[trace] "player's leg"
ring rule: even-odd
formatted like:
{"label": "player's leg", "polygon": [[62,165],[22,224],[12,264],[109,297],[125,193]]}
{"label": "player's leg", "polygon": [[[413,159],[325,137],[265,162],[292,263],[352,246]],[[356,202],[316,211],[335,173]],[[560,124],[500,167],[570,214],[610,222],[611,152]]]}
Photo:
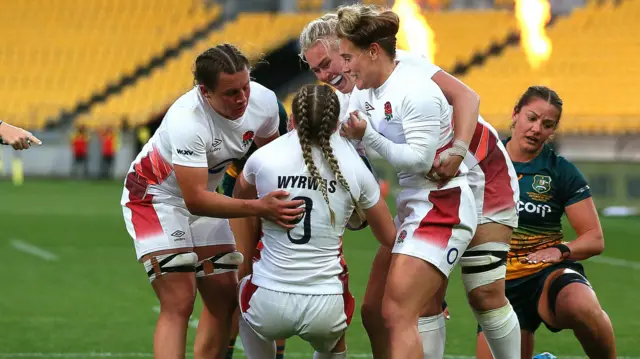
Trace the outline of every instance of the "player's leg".
{"label": "player's leg", "polygon": [[194,355],[195,359],[204,358],[222,358],[226,352],[232,316],[237,306],[236,296],[237,282],[237,270],[243,259],[241,254],[235,250],[235,243],[227,220],[201,217],[192,223],[191,228],[195,249],[199,260],[196,273],[197,286],[204,304],[203,312],[208,312],[201,316],[194,345]]}
{"label": "player's leg", "polygon": [[464,179],[454,179],[443,188],[436,191],[431,191],[424,189],[406,189],[398,195],[398,216],[397,223],[401,223],[397,240],[394,246],[382,304],[382,313],[388,333],[388,346],[387,355],[390,359],[399,358],[423,358],[423,350],[416,323],[420,315],[441,289],[451,271],[470,242],[476,227],[477,218],[472,192]]}
{"label": "player's leg", "polygon": [[308,300],[301,319],[301,323],[298,329],[298,335],[304,340],[310,343],[315,350],[313,359],[343,359],[347,357],[347,350],[345,336],[346,331],[351,321],[355,304],[355,300],[347,288],[343,295],[318,295],[308,296]]}
{"label": "player's leg", "polygon": [[472,310],[476,319],[482,328],[487,341],[495,359],[504,359],[517,357],[521,351],[520,325],[516,314],[505,295],[506,256],[509,250],[508,242],[512,232],[512,228],[496,223],[486,223],[479,226],[471,244],[461,259],[462,278]]}
{"label": "player's leg", "polygon": [[[196,262],[196,255],[192,252],[161,251],[144,256],[141,260],[145,265],[145,269],[149,268],[157,276],[150,282],[160,302],[160,311],[154,336],[154,358],[185,358],[186,338],[189,319],[193,311],[196,290],[195,277],[193,270]],[[171,272],[174,270],[183,270],[186,272]]]}
{"label": "player's leg", "polygon": [[380,246],[372,264],[372,268],[361,308],[361,316],[363,325],[369,337],[373,356],[376,359],[382,359],[385,355],[387,339],[387,334],[382,316],[382,300],[384,293],[387,275],[392,256],[391,249],[383,246]]}
{"label": "player's leg", "polygon": [[477,230],[468,248],[463,255],[460,261],[463,282],[473,313],[483,330],[494,357],[498,359],[516,358],[520,353],[521,339],[518,319],[505,293],[506,259],[513,228],[517,227],[517,210],[516,205],[519,195],[517,175],[504,149],[496,139],[498,146],[492,149],[484,160],[471,170],[467,177],[474,195],[479,218]]}
{"label": "player's leg", "polygon": [[279,339],[277,340],[276,341],[276,359],[284,359],[285,355],[286,341],[286,339]]}
{"label": "player's leg", "polygon": [[[534,351],[534,333],[526,330],[521,330],[521,359],[531,359]],[[479,331],[477,338],[477,342],[476,359],[493,359],[491,351],[484,335],[482,331]]]}
{"label": "player's leg", "polygon": [[[216,338],[219,334],[217,330],[216,320],[205,306],[201,313],[196,340],[194,347],[194,352],[202,354],[202,357],[211,358],[213,354],[210,352],[216,349],[211,343],[216,342]],[[230,227],[235,238],[256,238],[257,243],[259,236],[259,222],[258,218],[238,218],[229,220]],[[244,248],[243,245],[248,241],[238,241],[237,251],[241,253],[245,259],[238,267],[238,278],[242,278],[247,275],[251,274],[252,262],[256,249],[254,245],[249,248]],[[238,317],[239,313],[237,308],[231,317],[231,326],[229,330],[230,333],[226,351],[227,351],[226,358],[231,359],[233,356],[236,340],[238,333]],[[229,192],[226,188],[224,192]]]}
{"label": "player's leg", "polygon": [[[238,287],[239,309],[240,315],[238,319],[239,332],[244,348],[244,352],[248,359],[273,359],[276,354],[276,348],[275,341],[267,338],[263,335],[259,334],[254,328],[267,329],[268,332],[270,327],[279,324],[276,319],[280,311],[273,309],[279,300],[271,300],[270,296],[274,294],[273,292],[259,293],[261,289],[251,283],[251,277],[247,276],[242,279]],[[270,316],[275,312],[275,317]],[[260,300],[265,298],[265,302]],[[266,295],[267,298],[261,297]]]}
{"label": "player's leg", "polygon": [[443,304],[449,279],[447,279],[427,305],[423,310],[418,321],[418,330],[421,340],[424,354],[422,359],[438,359],[443,358],[444,354],[446,339],[446,327]]}
{"label": "player's leg", "polygon": [[195,268],[198,256],[193,252],[193,244],[188,225],[188,210],[162,203],[166,199],[150,195],[145,196],[139,195],[143,191],[137,191],[137,187],[128,180],[123,195],[123,213],[126,227],[134,242],[138,259],[143,264],[152,286],[160,302],[160,311],[154,336],[154,358],[185,358],[186,340],[188,322],[193,310],[196,292]]}
{"label": "player's leg", "polygon": [[582,267],[576,263],[574,269],[564,268],[556,270],[547,277],[538,305],[538,311],[541,318],[553,332],[565,329],[572,329],[588,357],[593,358],[611,359],[616,358],[615,338],[611,322],[608,316],[601,306],[594,291],[583,274]]}

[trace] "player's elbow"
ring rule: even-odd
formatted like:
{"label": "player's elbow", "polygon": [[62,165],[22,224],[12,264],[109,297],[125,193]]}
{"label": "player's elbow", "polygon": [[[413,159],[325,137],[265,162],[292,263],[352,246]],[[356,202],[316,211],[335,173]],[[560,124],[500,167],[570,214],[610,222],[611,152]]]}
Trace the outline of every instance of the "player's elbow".
{"label": "player's elbow", "polygon": [[189,194],[183,194],[183,198],[184,200],[185,206],[190,213],[195,216],[203,216],[205,212],[205,207],[202,200],[200,200],[201,196],[196,193]]}
{"label": "player's elbow", "polygon": [[593,255],[599,255],[603,253],[605,248],[605,243],[603,234],[601,230],[595,230],[593,236]]}

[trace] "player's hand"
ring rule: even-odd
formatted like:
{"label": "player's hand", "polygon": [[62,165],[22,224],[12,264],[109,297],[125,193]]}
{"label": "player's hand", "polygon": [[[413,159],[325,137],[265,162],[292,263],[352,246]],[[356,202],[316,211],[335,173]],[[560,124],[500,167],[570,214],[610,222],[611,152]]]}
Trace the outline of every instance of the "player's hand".
{"label": "player's hand", "polygon": [[452,154],[450,153],[452,149],[447,149],[438,155],[434,161],[432,168],[426,176],[431,180],[437,182],[441,185],[446,184],[451,179],[457,175],[460,166],[464,158],[464,157],[457,154]]}
{"label": "player's hand", "polygon": [[521,259],[521,263],[529,264],[546,263],[558,263],[563,261],[564,259],[562,252],[558,248],[552,247],[548,247],[550,248],[545,248],[532,253],[525,257],[526,258]]}
{"label": "player's hand", "polygon": [[21,150],[30,148],[31,144],[33,143],[40,145],[43,143],[29,132],[23,129],[9,124],[3,121],[0,125],[0,139],[1,137],[3,142],[11,146],[16,150]]}
{"label": "player's hand", "polygon": [[305,207],[299,208],[306,203],[302,200],[289,201],[283,199],[289,196],[289,193],[283,190],[277,190],[270,193],[258,200],[259,204],[259,215],[264,218],[286,229],[293,229],[295,226],[294,222],[300,219],[304,215]]}
{"label": "player's hand", "polygon": [[343,122],[340,129],[340,133],[342,136],[350,139],[361,140],[364,135],[367,125],[367,120],[361,119],[358,115],[358,111],[355,111],[350,114],[349,119],[345,122]]}

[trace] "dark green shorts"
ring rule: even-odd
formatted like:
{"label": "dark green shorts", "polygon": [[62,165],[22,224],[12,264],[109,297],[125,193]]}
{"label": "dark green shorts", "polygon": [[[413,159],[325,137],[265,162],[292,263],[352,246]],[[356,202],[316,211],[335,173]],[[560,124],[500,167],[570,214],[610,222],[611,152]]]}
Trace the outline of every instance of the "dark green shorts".
{"label": "dark green shorts", "polygon": [[[538,313],[538,304],[541,296],[545,281],[550,274],[558,269],[566,268],[571,269],[579,273],[586,278],[583,266],[577,262],[566,261],[552,265],[532,275],[516,279],[506,281],[506,295],[509,301],[517,315],[521,329],[526,331],[535,332],[542,322],[551,332],[558,332],[562,329],[553,328],[542,320]],[[478,325],[478,332],[483,331]]]}

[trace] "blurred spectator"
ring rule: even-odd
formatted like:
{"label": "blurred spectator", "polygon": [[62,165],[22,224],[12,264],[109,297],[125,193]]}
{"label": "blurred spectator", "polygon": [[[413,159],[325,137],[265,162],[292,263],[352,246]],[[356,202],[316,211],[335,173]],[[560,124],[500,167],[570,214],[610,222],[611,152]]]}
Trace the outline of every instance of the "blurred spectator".
{"label": "blurred spectator", "polygon": [[111,127],[109,127],[100,133],[101,148],[101,152],[102,158],[100,169],[100,178],[105,179],[109,177],[115,156],[119,147],[119,143],[118,132]]}
{"label": "blurred spectator", "polygon": [[88,177],[88,154],[89,136],[86,127],[80,124],[74,131],[71,136],[71,145],[73,156],[72,172],[71,175],[77,177]]}

